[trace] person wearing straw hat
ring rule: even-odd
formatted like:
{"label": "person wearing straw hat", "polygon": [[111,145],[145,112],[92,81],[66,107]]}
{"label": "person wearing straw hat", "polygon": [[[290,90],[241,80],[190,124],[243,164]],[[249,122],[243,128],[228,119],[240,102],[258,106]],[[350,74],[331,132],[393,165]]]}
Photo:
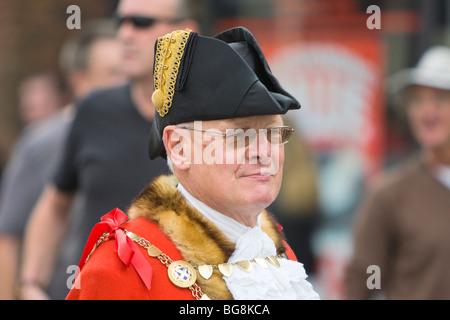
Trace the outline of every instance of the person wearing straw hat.
{"label": "person wearing straw hat", "polygon": [[450,242],[448,237],[450,228],[450,47],[436,46],[425,52],[415,68],[400,71],[389,79],[390,87],[399,106],[405,113],[412,132],[420,147],[420,151],[391,172],[378,184],[367,198],[356,218],[354,241],[354,253],[348,271],[347,291],[349,299],[366,299],[377,295],[389,299],[450,299]]}
{"label": "person wearing straw hat", "polygon": [[174,175],[158,177],[140,193],[127,211],[128,215],[118,209],[111,211],[92,230],[79,266],[81,270],[67,299],[319,299],[318,295],[306,279],[307,275],[284,238],[282,229],[265,209],[274,201],[280,189],[284,156],[284,146],[293,130],[283,124],[281,116],[291,109],[300,109],[300,104],[294,97],[284,90],[271,72],[263,53],[251,32],[241,26],[225,31],[214,37],[202,36],[188,29],[174,31],[158,39],[155,46],[153,103],[156,109],[154,122],[150,132],[149,155],[151,159],[165,157]]}

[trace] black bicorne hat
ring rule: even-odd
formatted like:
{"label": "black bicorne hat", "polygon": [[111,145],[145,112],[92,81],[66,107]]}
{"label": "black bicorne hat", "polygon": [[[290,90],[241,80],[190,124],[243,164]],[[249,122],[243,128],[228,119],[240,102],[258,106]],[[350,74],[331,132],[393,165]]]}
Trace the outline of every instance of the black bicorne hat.
{"label": "black bicorne hat", "polygon": [[159,38],[155,45],[154,78],[154,91],[152,100],[156,110],[153,125],[150,132],[149,149],[149,158],[154,159],[160,156],[165,158],[166,154],[162,139],[164,127],[170,125],[199,120],[215,120],[259,115],[284,114],[290,109],[300,109],[300,104],[296,99],[282,88],[280,84],[271,71],[262,51],[253,35],[246,29],[242,27],[236,27],[223,32],[214,37],[201,36],[189,30],[176,31]]}

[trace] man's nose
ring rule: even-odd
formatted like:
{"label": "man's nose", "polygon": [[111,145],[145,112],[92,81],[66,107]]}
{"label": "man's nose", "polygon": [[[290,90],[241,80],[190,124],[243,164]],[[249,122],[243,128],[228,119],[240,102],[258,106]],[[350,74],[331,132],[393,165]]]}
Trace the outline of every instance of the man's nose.
{"label": "man's nose", "polygon": [[133,25],[130,21],[124,21],[120,26],[117,33],[118,38],[122,40],[127,40],[131,37],[132,37],[135,31],[135,29]]}
{"label": "man's nose", "polygon": [[247,148],[247,157],[250,163],[269,164],[272,153],[272,147],[270,143],[267,138],[267,129],[261,129],[257,132],[256,136]]}

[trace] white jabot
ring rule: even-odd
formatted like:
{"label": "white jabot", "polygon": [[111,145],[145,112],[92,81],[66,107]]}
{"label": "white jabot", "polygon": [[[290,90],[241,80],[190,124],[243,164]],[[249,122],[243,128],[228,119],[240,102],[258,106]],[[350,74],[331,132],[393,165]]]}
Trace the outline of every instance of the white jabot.
{"label": "white jabot", "polygon": [[[217,227],[234,243],[235,243],[241,235],[251,228],[244,225],[240,223],[234,219],[227,216],[213,209],[207,205],[200,201],[194,197],[179,183],[177,186],[177,188],[190,204],[195,208],[201,213]],[[258,224],[260,224],[260,217],[258,217]]]}
{"label": "white jabot", "polygon": [[[236,300],[289,299],[320,299],[317,293],[313,290],[312,286],[306,279],[307,276],[302,264],[298,262],[285,259],[277,259],[280,263],[280,269],[268,263],[268,268],[265,268],[251,261],[252,269],[249,273],[236,266],[233,269],[233,273],[228,277],[224,277],[228,288]],[[229,217],[222,214],[211,208],[191,195],[185,188],[178,184],[177,188],[191,205],[217,226],[230,240],[236,244],[236,248],[228,262],[232,263],[244,260],[251,260],[255,258],[264,258],[268,256],[276,256],[276,248],[274,243],[270,237],[261,230],[261,219],[259,215],[257,226],[253,227],[248,227]]]}

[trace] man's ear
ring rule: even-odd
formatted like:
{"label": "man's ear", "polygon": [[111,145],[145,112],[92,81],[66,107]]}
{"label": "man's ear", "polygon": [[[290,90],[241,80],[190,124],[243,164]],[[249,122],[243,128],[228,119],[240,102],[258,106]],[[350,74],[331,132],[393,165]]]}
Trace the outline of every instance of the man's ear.
{"label": "man's ear", "polygon": [[190,168],[191,162],[191,137],[188,130],[182,129],[174,125],[170,125],[164,128],[163,135],[163,140],[165,148],[167,155],[172,161],[173,167],[181,170],[185,170]]}

